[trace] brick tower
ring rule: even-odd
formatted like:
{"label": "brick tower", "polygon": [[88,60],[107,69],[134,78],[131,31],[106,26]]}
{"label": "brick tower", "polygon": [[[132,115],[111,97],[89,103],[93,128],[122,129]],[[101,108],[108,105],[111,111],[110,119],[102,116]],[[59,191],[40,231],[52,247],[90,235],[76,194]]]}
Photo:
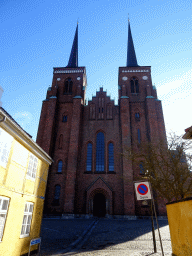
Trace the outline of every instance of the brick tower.
{"label": "brick tower", "polygon": [[[68,65],[61,68],[54,68],[53,75],[52,87],[48,88],[46,99],[43,103],[39,125],[37,143],[55,160],[50,168],[47,186],[45,205],[45,213],[74,214],[85,214],[98,216],[117,215],[150,215],[150,208],[143,205],[135,199],[133,182],[136,175],[142,175],[142,161],[138,166],[134,165],[130,159],[126,157],[127,148],[131,146],[133,150],[139,150],[141,142],[150,141],[157,143],[161,141],[166,141],[165,129],[161,103],[157,98],[156,88],[151,83],[151,66],[138,66],[129,23],[128,32],[127,66],[119,68],[119,104],[115,104],[101,87],[94,98],[85,105],[85,94],[87,82],[85,67],[78,67],[78,24],[77,26]],[[159,215],[164,215],[166,211],[161,205],[159,209]]]}

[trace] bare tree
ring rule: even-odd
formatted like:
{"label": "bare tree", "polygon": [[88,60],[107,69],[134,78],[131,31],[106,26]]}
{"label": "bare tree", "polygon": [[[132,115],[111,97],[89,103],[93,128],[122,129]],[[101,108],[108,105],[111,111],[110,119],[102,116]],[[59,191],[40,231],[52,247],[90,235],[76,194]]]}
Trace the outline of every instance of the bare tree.
{"label": "bare tree", "polygon": [[187,197],[192,195],[192,158],[191,154],[192,144],[189,140],[184,140],[179,136],[172,134],[168,140],[168,146],[165,142],[157,144],[150,143],[142,144],[138,151],[129,150],[128,154],[132,161],[137,163],[142,160],[143,164],[143,178],[147,180],[151,183],[153,189],[157,192],[157,196],[166,199],[167,202],[170,202],[174,200],[179,200]]}

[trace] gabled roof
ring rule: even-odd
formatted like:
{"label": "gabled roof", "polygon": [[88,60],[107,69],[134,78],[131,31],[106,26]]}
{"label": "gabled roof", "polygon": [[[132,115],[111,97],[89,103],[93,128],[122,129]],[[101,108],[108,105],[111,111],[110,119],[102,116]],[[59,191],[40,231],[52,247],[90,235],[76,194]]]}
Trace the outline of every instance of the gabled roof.
{"label": "gabled roof", "polygon": [[87,192],[100,178],[104,184],[112,191],[114,191],[112,189],[108,184],[103,178],[99,176],[100,177],[96,178],[96,180],[91,183],[86,190]]}

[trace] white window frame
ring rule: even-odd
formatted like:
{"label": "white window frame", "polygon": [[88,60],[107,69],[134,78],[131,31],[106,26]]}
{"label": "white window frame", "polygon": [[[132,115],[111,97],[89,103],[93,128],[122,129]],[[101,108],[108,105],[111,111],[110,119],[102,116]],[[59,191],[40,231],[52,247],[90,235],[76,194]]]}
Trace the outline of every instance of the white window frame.
{"label": "white window frame", "polygon": [[30,154],[29,158],[29,162],[28,165],[26,178],[29,179],[33,180],[34,181],[36,177],[37,168],[38,164],[38,159],[35,155],[31,154]]}
{"label": "white window frame", "polygon": [[28,237],[30,234],[32,218],[34,206],[34,203],[30,202],[26,202],[25,204],[23,220],[21,230],[20,238]]}
{"label": "white window frame", "polygon": [[[0,196],[0,240],[1,242],[3,237],[5,226],[7,215],[7,213],[8,211],[10,198],[6,197]],[[4,205],[5,206],[4,202],[7,201],[6,209],[3,209]]]}

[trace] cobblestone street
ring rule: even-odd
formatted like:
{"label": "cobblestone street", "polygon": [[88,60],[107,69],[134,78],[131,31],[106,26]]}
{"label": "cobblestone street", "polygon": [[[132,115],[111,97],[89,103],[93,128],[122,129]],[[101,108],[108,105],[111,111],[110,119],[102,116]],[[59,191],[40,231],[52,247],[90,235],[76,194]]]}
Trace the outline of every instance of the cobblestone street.
{"label": "cobblestone street", "polygon": [[[162,255],[157,228],[156,228],[155,232],[157,243],[157,253],[153,254],[153,243],[151,227],[151,220],[113,220],[101,218],[99,219],[75,219],[71,220],[61,219],[43,219],[41,233],[42,240],[41,251],[41,255],[53,255],[57,256],[62,255],[77,255],[82,256],[99,255],[106,256],[110,255],[133,256]],[[169,228],[167,220],[159,220],[159,224],[163,247],[164,253],[165,256],[171,256],[172,254]]]}

